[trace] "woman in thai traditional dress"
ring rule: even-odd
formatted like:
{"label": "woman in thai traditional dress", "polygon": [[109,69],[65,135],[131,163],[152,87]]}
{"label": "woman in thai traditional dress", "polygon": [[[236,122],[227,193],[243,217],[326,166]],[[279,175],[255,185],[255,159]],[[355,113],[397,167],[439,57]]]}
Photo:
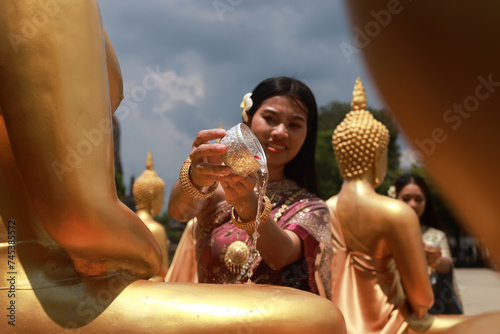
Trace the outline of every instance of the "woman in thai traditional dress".
{"label": "woman in thai traditional dress", "polygon": [[197,222],[195,229],[199,282],[212,283],[233,283],[249,280],[258,283],[288,286],[330,297],[331,236],[329,231],[328,210],[324,202],[318,197],[315,170],[315,148],[317,128],[317,108],[314,96],[308,87],[298,80],[286,77],[266,79],[258,85],[251,94],[247,94],[242,104],[244,108],[242,118],[258,139],[266,155],[269,179],[261,223],[258,228],[257,248],[259,255],[252,261],[238,264],[231,256],[249,252],[245,249],[253,243],[253,232],[258,206],[255,177],[251,175],[246,177],[233,173],[230,167],[222,165],[221,155],[227,151],[227,145],[208,141],[223,138],[227,132],[222,129],[204,130],[199,132],[194,142],[190,157],[184,164],[188,182],[176,182],[172,189],[169,205],[169,215],[177,220],[186,221],[196,216]]}

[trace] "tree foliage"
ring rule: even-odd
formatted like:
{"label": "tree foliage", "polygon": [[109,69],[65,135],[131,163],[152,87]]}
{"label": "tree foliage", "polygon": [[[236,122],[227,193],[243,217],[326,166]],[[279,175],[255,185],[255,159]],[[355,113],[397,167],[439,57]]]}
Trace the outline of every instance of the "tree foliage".
{"label": "tree foliage", "polygon": [[[316,161],[319,184],[319,188],[323,199],[327,199],[339,192],[343,181],[339,171],[332,147],[332,137],[334,129],[339,125],[351,109],[349,103],[345,103],[334,101],[320,108],[319,116],[317,148],[316,149]],[[388,148],[388,176],[376,191],[385,195],[392,179],[399,173],[399,164],[400,150],[397,141],[399,131],[394,118],[391,113],[383,109],[376,109],[368,107],[367,109],[373,114],[374,118],[378,120],[388,128],[390,136],[390,140]]]}
{"label": "tree foliage", "polygon": [[123,202],[125,198],[125,192],[126,188],[123,182],[122,176],[123,175],[115,171],[115,184],[118,198]]}

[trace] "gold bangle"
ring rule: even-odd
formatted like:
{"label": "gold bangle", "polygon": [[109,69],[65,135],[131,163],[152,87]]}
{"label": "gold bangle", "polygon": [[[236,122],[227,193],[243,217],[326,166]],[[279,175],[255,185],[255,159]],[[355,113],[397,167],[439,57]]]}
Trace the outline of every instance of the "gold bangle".
{"label": "gold bangle", "polygon": [[207,199],[211,197],[215,192],[218,186],[219,182],[216,181],[213,185],[209,188],[207,193],[204,193],[198,190],[191,182],[189,175],[189,171],[191,164],[191,159],[188,157],[184,162],[180,170],[179,176],[179,180],[182,188],[189,196],[195,199]]}
{"label": "gold bangle", "polygon": [[[231,218],[234,225],[239,229],[241,229],[247,231],[251,231],[255,230],[255,226],[256,222],[255,220],[249,221],[251,222],[241,222],[234,207],[233,206],[232,211]],[[264,206],[265,204],[264,210],[261,215],[259,219],[260,223],[260,225],[264,224],[268,219],[270,215],[272,207],[272,206],[271,202],[267,196],[264,196]]]}

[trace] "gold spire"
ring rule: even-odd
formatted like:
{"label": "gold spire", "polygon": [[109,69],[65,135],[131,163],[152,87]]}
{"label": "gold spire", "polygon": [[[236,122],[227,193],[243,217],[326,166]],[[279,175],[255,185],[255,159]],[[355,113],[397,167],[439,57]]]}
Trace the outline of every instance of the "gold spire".
{"label": "gold spire", "polygon": [[360,78],[358,77],[356,80],[354,87],[353,96],[351,103],[352,110],[364,110],[364,108],[366,108],[367,101],[364,87]]}
{"label": "gold spire", "polygon": [[148,151],[146,165],[146,169],[149,170],[153,170],[154,168],[153,162],[152,155],[150,151]]}

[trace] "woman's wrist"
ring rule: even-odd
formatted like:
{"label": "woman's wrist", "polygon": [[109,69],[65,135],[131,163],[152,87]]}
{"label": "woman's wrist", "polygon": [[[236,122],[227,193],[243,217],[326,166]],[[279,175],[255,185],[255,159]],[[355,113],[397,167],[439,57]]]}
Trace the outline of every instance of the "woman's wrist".
{"label": "woman's wrist", "polygon": [[233,207],[239,218],[243,222],[247,222],[255,220],[257,213],[258,200],[254,196],[250,196],[246,199],[238,202],[230,203]]}
{"label": "woman's wrist", "polygon": [[184,162],[183,166],[181,168],[179,175],[179,179],[182,189],[191,197],[195,199],[207,199],[213,195],[218,185],[217,181],[212,185],[205,191],[205,187],[201,187],[201,192],[199,187],[192,183],[190,175],[191,165],[191,161],[188,157]]}
{"label": "woman's wrist", "polygon": [[238,215],[237,215],[236,211],[233,206],[231,214],[232,221],[235,226],[240,229],[248,231],[255,230],[256,224],[263,224],[269,219],[272,207],[271,202],[267,196],[264,196],[263,201],[260,213],[259,211],[260,216],[253,219],[249,221],[242,221]]}
{"label": "woman's wrist", "polygon": [[257,203],[258,201],[257,196],[253,190],[248,195],[236,200],[227,201],[234,209],[239,218],[242,222],[253,221],[257,215]]}

